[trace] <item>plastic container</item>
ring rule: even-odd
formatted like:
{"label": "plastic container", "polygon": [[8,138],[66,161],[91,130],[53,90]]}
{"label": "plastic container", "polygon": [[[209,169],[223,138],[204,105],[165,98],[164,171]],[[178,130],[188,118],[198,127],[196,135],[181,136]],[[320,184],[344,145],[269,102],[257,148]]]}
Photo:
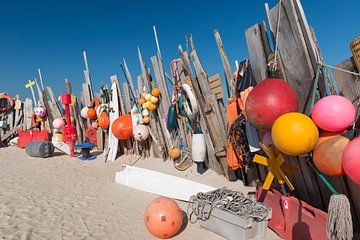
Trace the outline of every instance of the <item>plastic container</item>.
{"label": "plastic container", "polygon": [[25,148],[27,144],[34,140],[49,140],[49,133],[46,131],[48,130],[19,130],[19,134],[18,145],[20,148]]}
{"label": "plastic container", "polygon": [[214,208],[211,213],[210,217],[207,221],[198,220],[200,225],[201,226],[229,240],[246,240],[253,239],[257,237],[266,237],[268,220],[272,217],[272,211],[269,211],[268,216],[262,221],[258,222],[251,218],[245,218],[226,211],[218,208]]}
{"label": "plastic container", "polygon": [[25,149],[27,154],[32,157],[35,157],[46,158],[50,156],[54,153],[54,147],[52,143],[48,141],[44,140],[34,140],[36,141],[31,141],[31,142],[27,144],[26,149]]}

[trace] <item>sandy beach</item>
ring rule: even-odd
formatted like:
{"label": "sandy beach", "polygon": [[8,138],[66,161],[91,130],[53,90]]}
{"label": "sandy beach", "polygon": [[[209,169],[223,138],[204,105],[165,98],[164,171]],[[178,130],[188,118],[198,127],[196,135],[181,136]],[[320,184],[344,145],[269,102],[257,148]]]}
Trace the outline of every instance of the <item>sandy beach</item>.
{"label": "sandy beach", "polygon": [[[24,151],[16,147],[0,148],[0,235],[1,239],[154,239],[145,228],[143,221],[143,214],[147,204],[157,196],[120,185],[114,182],[115,173],[121,169],[122,165],[132,163],[136,160],[136,156],[125,156],[112,163],[104,163],[104,155],[98,155],[95,161],[81,161],[55,152],[56,156],[46,159],[28,157]],[[227,187],[244,192],[255,190],[243,186],[241,182],[229,182],[223,177],[209,171],[202,175],[197,174],[194,166],[184,172],[177,171],[170,162],[164,162],[160,159],[141,159],[134,165],[163,172],[196,181],[216,187]],[[223,238],[195,224],[188,223],[185,229],[172,239],[223,239]],[[274,233],[269,230],[267,239],[279,239]],[[186,211],[187,203],[179,202],[181,208]]]}

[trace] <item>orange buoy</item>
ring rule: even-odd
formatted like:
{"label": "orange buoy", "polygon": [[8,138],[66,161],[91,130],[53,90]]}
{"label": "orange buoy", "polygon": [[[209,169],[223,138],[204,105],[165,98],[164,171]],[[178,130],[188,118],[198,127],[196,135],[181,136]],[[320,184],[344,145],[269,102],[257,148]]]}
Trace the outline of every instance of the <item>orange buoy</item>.
{"label": "orange buoy", "polygon": [[142,106],[146,101],[142,96],[139,100],[139,104]]}
{"label": "orange buoy", "polygon": [[331,132],[320,129],[319,132],[319,137],[318,141],[315,146],[315,148],[321,144],[322,142],[327,141],[327,140],[340,135],[341,134],[345,133],[347,131],[335,132]]}
{"label": "orange buoy", "polygon": [[164,239],[170,238],[176,235],[179,231],[182,225],[183,219],[183,215],[182,211],[178,205],[175,201],[169,198],[165,197],[158,197],[153,200],[148,206],[145,211],[144,218],[145,224],[149,232],[156,237]]}
{"label": "orange buoy", "polygon": [[96,119],[97,117],[96,112],[94,108],[89,108],[87,111],[87,117],[91,119]]}
{"label": "orange buoy", "polygon": [[157,97],[160,95],[160,89],[155,87],[155,88],[152,89],[151,94],[152,96]]}
{"label": "orange buoy", "polygon": [[107,129],[109,126],[110,122],[108,114],[105,112],[101,112],[99,117],[98,120],[98,124],[101,129]]}
{"label": "orange buoy", "polygon": [[150,117],[148,116],[144,116],[143,119],[144,124],[148,124],[150,121]]}
{"label": "orange buoy", "polygon": [[171,147],[173,148],[169,148],[168,153],[169,156],[175,160],[180,157],[181,153],[181,152],[180,148],[176,147]]}
{"label": "orange buoy", "polygon": [[346,145],[351,141],[347,138],[342,136],[335,136],[323,142],[316,147],[313,153],[313,157],[314,163],[319,170],[321,172],[329,176],[340,176],[344,174],[344,171],[342,165],[342,156]]}
{"label": "orange buoy", "polygon": [[122,116],[121,116],[114,121],[112,125],[112,132],[115,136],[117,138],[121,140],[125,140],[131,137],[132,135],[133,130],[132,123],[132,119],[130,114],[126,114]]}

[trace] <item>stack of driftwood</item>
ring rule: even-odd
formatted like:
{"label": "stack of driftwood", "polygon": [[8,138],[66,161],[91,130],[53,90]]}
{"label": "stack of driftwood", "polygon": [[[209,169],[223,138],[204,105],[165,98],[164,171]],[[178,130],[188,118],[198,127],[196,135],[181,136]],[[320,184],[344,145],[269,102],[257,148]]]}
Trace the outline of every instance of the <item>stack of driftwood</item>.
{"label": "stack of driftwood", "polygon": [[[219,73],[209,77],[203,66],[191,35],[186,41],[186,51],[180,45],[178,49],[179,58],[171,62],[171,75],[166,73],[163,62],[155,27],[153,28],[158,52],[151,59],[152,72],[138,49],[138,57],[142,73],[133,78],[124,59],[120,65],[125,81],[120,82],[117,74],[110,77],[111,82],[116,84],[118,91],[120,116],[129,113],[140,97],[143,90],[155,85],[160,89],[161,95],[158,108],[150,113],[152,119],[149,124],[151,137],[145,143],[139,143],[131,139],[119,142],[119,154],[141,154],[147,157],[152,156],[167,159],[169,149],[177,144],[191,152],[191,138],[194,131],[200,127],[204,134],[207,147],[206,160],[207,166],[230,180],[237,179],[235,172],[229,167],[227,162],[228,126],[224,100],[226,93],[228,98],[235,95],[235,82],[233,78],[232,68],[227,57],[223,43],[218,30],[214,29],[214,35],[223,67],[226,86],[225,93]],[[251,26],[245,33],[249,56],[256,81],[259,82],[269,77],[270,69],[276,64],[279,75],[291,85],[298,95],[301,112],[308,113],[310,105],[310,94],[314,86],[314,81],[317,65],[324,63],[313,29],[309,26],[302,7],[299,0],[285,0],[271,8],[265,5],[270,33],[268,33],[265,21]],[[0,115],[0,120],[7,123],[0,130],[0,146],[8,145],[19,129],[28,129],[32,128],[33,110],[36,104],[42,105],[47,109],[48,115],[43,127],[52,133],[52,120],[64,116],[63,107],[49,86],[45,89],[40,69],[39,73],[40,82],[30,80],[28,86],[32,90],[33,99],[20,100],[19,96],[14,96],[15,103],[13,107]],[[81,99],[73,98],[71,109],[74,119],[79,143],[90,141],[95,137],[99,151],[106,149],[109,130],[105,132],[99,128],[92,131],[89,120],[82,118],[80,112],[83,107],[91,105],[94,97],[108,103],[109,89],[103,85],[98,93],[94,92],[86,55],[84,51],[85,68],[84,73],[85,81],[82,85]],[[294,195],[316,207],[323,209],[327,209],[331,194],[302,157],[288,157],[287,161],[300,169],[300,173],[290,177],[295,186]],[[165,119],[176,95],[176,89],[183,84],[190,85],[197,102],[199,111],[197,121],[190,121],[190,127],[187,126],[187,119],[181,116],[177,117],[177,132],[168,131]],[[329,179],[338,192],[346,194],[352,204],[354,229],[360,230],[360,207],[357,203],[360,199],[359,187],[344,176]],[[359,101],[358,97],[360,93],[359,76],[351,75],[339,70],[333,70],[340,93],[353,101]],[[353,72],[358,71],[352,58],[337,65],[337,67]],[[268,170],[257,165],[259,180],[264,180]],[[319,96],[325,96],[325,85],[320,85],[318,91]],[[70,81],[66,80],[66,92],[72,94]],[[276,54],[269,41],[268,36],[272,37],[272,42],[276,44]],[[330,82],[331,90],[335,93],[337,88]],[[133,84],[136,78],[137,87]]]}

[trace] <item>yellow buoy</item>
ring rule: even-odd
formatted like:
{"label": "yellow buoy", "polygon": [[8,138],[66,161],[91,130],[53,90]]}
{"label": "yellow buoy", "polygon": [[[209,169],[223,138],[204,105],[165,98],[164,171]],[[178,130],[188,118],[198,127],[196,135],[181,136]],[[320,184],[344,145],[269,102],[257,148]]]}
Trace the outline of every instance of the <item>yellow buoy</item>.
{"label": "yellow buoy", "polygon": [[314,147],[317,142],[319,137],[319,133],[317,128],[315,124],[312,119],[305,115],[297,112],[292,112],[284,114],[277,118],[272,127],[272,139],[276,147],[282,152],[288,155],[293,156],[301,155],[311,151]]}

